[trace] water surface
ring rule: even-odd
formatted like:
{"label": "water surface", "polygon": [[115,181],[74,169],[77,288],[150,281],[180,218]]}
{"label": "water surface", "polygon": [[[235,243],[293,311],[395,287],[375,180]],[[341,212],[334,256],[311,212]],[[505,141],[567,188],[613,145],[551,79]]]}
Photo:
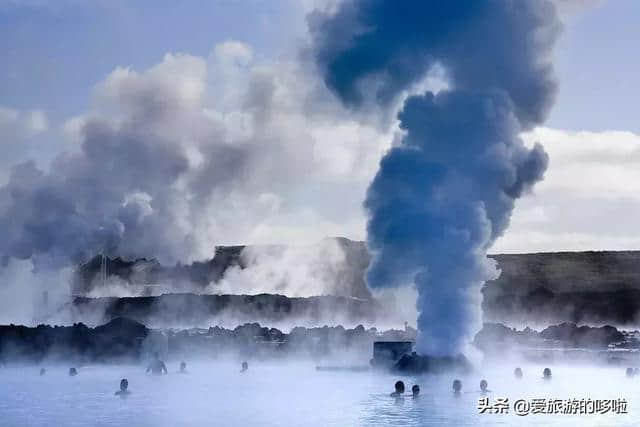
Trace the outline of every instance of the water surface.
{"label": "water surface", "polygon": [[[524,378],[518,381],[512,376],[513,366],[486,368],[463,379],[463,393],[456,398],[451,391],[452,375],[400,376],[371,372],[317,372],[312,363],[289,363],[277,364],[250,362],[249,372],[240,374],[240,363],[189,363],[187,375],[177,374],[178,362],[168,363],[170,375],[158,377],[146,375],[143,366],[82,366],[77,377],[68,377],[66,366],[47,366],[47,374],[40,378],[37,366],[0,368],[0,423],[4,426],[232,426],[261,426],[486,425],[638,425],[635,406],[640,404],[640,378],[626,379],[623,368],[553,367],[553,380],[541,380],[541,366],[523,366]],[[517,416],[510,407],[510,414],[478,414],[479,380],[486,377],[492,392],[487,395],[492,402],[497,397],[507,397],[512,402],[521,398],[567,399],[572,398],[610,399],[627,398],[629,414],[587,415],[552,415],[544,414]],[[399,400],[389,397],[396,379],[403,379],[408,391],[415,382],[421,386],[421,396],[417,401],[408,396]],[[114,396],[121,378],[128,378],[131,395],[124,400]]]}

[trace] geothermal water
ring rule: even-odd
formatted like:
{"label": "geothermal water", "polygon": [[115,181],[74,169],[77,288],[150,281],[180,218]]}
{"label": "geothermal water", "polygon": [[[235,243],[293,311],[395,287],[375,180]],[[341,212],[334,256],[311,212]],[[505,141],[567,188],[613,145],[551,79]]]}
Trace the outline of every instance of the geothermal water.
{"label": "geothermal water", "polygon": [[[478,372],[462,377],[463,393],[456,398],[451,391],[452,375],[406,376],[372,372],[318,372],[312,363],[267,364],[250,361],[249,372],[240,374],[240,363],[189,363],[187,375],[177,374],[178,362],[168,363],[169,375],[157,377],[146,375],[143,366],[82,366],[77,377],[68,377],[68,366],[48,366],[46,375],[40,378],[37,366],[0,368],[0,424],[4,426],[212,426],[268,426],[479,425],[637,425],[640,378],[625,378],[624,368],[604,368],[553,366],[553,380],[541,380],[542,366],[523,366],[524,378],[516,381],[512,373],[514,366],[479,368]],[[485,396],[494,401],[496,397],[508,397],[511,403],[520,398],[567,399],[571,398],[610,399],[626,398],[628,414],[586,415],[515,415],[511,406],[509,414],[478,414],[479,380],[487,378],[491,392]],[[394,382],[399,379],[404,380],[408,390],[416,383],[421,386],[421,397],[415,401],[408,395],[400,401],[390,397]],[[128,378],[131,395],[125,399],[114,396],[122,377]]]}

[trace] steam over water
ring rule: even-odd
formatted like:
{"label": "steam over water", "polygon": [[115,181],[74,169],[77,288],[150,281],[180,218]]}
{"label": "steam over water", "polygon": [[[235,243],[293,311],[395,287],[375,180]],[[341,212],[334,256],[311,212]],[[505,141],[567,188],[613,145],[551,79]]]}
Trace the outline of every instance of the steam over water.
{"label": "steam over water", "polygon": [[[567,425],[634,425],[637,413],[634,397],[640,395],[640,378],[625,378],[624,368],[552,367],[554,379],[548,382],[541,379],[542,366],[523,366],[524,378],[517,381],[512,374],[513,366],[483,368],[468,376],[462,376],[463,392],[459,398],[454,397],[450,387],[454,377],[449,375],[416,377],[377,373],[317,372],[311,363],[263,364],[250,361],[249,371],[241,375],[239,363],[188,363],[188,375],[177,374],[178,362],[168,363],[169,375],[158,377],[145,375],[143,366],[98,366],[80,368],[78,377],[67,377],[67,366],[49,366],[46,376],[38,377],[38,367],[7,367],[0,369],[0,423],[4,426],[123,426],[237,426],[324,426],[381,425]],[[477,414],[479,381],[486,377],[492,392],[487,395],[492,401],[497,397],[508,397],[512,402],[520,398],[575,398],[608,399],[627,398],[629,414],[587,415],[514,415],[512,407],[509,414]],[[399,402],[389,396],[396,379],[403,379],[409,391],[414,383],[421,385],[421,397],[415,401],[408,395]],[[128,378],[131,395],[125,400],[113,395],[122,377]]]}

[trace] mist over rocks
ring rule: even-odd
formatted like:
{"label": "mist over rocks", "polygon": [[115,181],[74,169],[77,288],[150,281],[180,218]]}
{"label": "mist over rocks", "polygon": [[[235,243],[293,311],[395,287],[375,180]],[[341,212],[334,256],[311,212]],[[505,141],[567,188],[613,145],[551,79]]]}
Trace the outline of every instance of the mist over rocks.
{"label": "mist over rocks", "polygon": [[[518,326],[526,325],[544,327],[556,323],[569,322],[600,325],[608,324],[633,327],[640,321],[640,251],[591,251],[587,252],[571,252],[491,255],[501,273],[498,278],[487,282],[483,288],[483,318],[485,322],[496,322]],[[112,291],[103,288],[99,278],[100,256],[77,268],[73,283],[74,294],[78,296],[139,296],[178,292],[213,293],[241,293],[250,289],[256,294],[275,289],[288,296],[291,289],[294,295],[308,284],[304,279],[305,275],[295,276],[288,274],[287,264],[291,258],[281,257],[287,250],[282,246],[221,246],[216,248],[216,255],[211,260],[173,266],[166,266],[149,259],[128,260],[107,258],[107,285],[120,284]],[[329,270],[333,272],[318,282],[330,282],[323,286],[309,287],[305,296],[321,294],[323,290],[328,295],[359,298],[365,300],[375,299],[365,285],[364,277],[370,258],[364,243],[338,237],[336,245],[343,254],[340,258],[307,257],[293,257],[297,260],[313,260],[319,270]],[[252,275],[241,275],[243,270],[256,267],[259,262],[261,274],[255,275],[250,287],[233,288],[240,280],[228,284],[223,290],[219,285],[227,272],[232,270],[239,280]],[[271,272],[277,272],[280,279],[280,287],[261,285]],[[120,304],[113,298],[107,305],[124,308],[126,299]],[[114,310],[115,315],[128,315],[126,311]],[[256,319],[245,318],[246,321],[262,321],[260,313]],[[253,308],[249,305],[242,311],[248,315]],[[265,252],[270,254],[262,258],[252,255]],[[362,321],[375,316],[367,314]],[[250,256],[243,256],[245,249]]]}
{"label": "mist over rocks", "polygon": [[366,329],[361,325],[349,329],[340,325],[308,328],[296,327],[287,333],[275,328],[262,326],[258,323],[244,323],[230,330],[219,326],[206,328],[172,329],[151,329],[142,324],[126,318],[117,318],[105,324],[91,329],[80,322],[71,326],[44,326],[30,327],[11,325],[0,325],[0,362],[14,363],[84,363],[141,362],[148,358],[156,351],[173,360],[213,359],[228,357],[240,357],[252,360],[272,360],[292,357],[318,360],[335,358],[351,358],[367,361],[371,354],[372,343],[376,340],[414,340],[416,335],[415,329],[379,331],[375,328]]}
{"label": "mist over rocks", "polygon": [[[505,347],[519,346],[524,347],[553,348],[553,347],[606,349],[610,346],[623,344],[634,337],[635,333],[622,332],[612,326],[607,325],[600,327],[578,326],[573,323],[565,323],[550,326],[538,332],[528,327],[521,330],[510,328],[498,323],[485,323],[482,330],[474,337],[474,344],[483,351],[491,353],[503,351]],[[640,344],[635,340],[636,345]]]}
{"label": "mist over rocks", "polygon": [[621,330],[609,325],[599,327],[579,326],[573,323],[566,322],[561,324],[549,326],[539,331],[527,327],[523,329],[511,328],[498,323],[485,323],[482,329],[476,335],[473,342],[474,346],[482,351],[486,360],[503,361],[511,357],[535,363],[542,363],[567,362],[572,364],[581,363],[591,364],[596,363],[603,363],[613,365],[638,365],[637,352],[640,347],[640,334],[637,330],[629,331]]}
{"label": "mist over rocks", "polygon": [[[105,257],[104,261],[108,280],[114,279],[128,286],[131,293],[151,293],[155,290],[151,287],[143,288],[148,284],[164,286],[171,291],[200,289],[212,282],[217,282],[222,278],[226,270],[236,265],[245,267],[241,256],[243,246],[216,247],[215,256],[210,260],[202,262],[197,261],[187,265],[179,264],[168,266],[160,264],[157,260],[141,258],[129,260],[118,257],[113,258]],[[94,293],[101,296],[105,291],[100,275],[101,267],[103,261],[102,256],[97,255],[85,263],[80,265],[75,273],[72,284],[72,294],[77,295],[90,295]]]}
{"label": "mist over rocks", "polygon": [[199,295],[198,294],[167,294],[159,296],[133,297],[75,298],[70,306],[63,308],[70,311],[73,318],[77,320],[96,324],[120,317],[127,317],[153,327],[168,328],[201,327],[212,324],[236,325],[248,322],[259,322],[282,326],[339,324],[354,325],[365,323],[370,325],[398,323],[389,321],[388,318],[396,319],[393,313],[385,312],[378,301],[336,296],[293,297],[271,294],[245,295]]}
{"label": "mist over rocks", "polygon": [[583,324],[594,325],[614,324],[621,327],[632,328],[637,326],[640,322],[640,289],[623,289],[612,291],[599,291],[595,290],[571,292],[554,292],[542,287],[523,295],[514,294],[519,290],[513,289],[514,293],[498,294],[491,292],[491,297],[485,296],[483,303],[483,310],[485,321],[503,321],[512,325],[519,325],[542,326],[565,321]]}
{"label": "mist over rocks", "polygon": [[[246,293],[271,293],[297,297],[329,295],[371,299],[371,294],[364,282],[363,272],[369,263],[369,257],[366,248],[362,243],[344,238],[326,238],[317,243],[306,245],[278,245],[216,246],[214,258],[189,264],[163,265],[154,259],[127,259],[97,256],[78,266],[72,281],[72,294],[80,296],[141,296],[172,292],[221,293],[237,294]],[[100,275],[102,262],[106,266],[106,284]]]}
{"label": "mist over rocks", "polygon": [[[36,326],[0,325],[0,363],[138,363],[147,359],[157,350],[170,360],[215,359],[229,357],[256,360],[274,360],[290,358],[310,359],[315,361],[350,360],[357,364],[370,360],[374,341],[415,341],[418,332],[413,328],[381,330],[360,325],[348,329],[341,325],[316,327],[294,327],[288,332],[256,322],[244,323],[232,328],[213,326],[206,328],[151,328],[131,319],[118,317],[105,324],[91,328],[80,322],[70,326]],[[503,359],[510,354],[519,354],[527,360],[538,362],[558,360],[587,361],[598,360],[613,364],[635,363],[633,349],[640,349],[640,333],[636,331],[620,331],[611,325],[597,328],[566,323],[551,326],[540,331],[527,328],[521,330],[487,322],[472,343],[489,358]],[[472,369],[469,361],[460,355],[453,357],[422,356],[414,353],[401,357],[391,369],[406,373],[468,371]]]}

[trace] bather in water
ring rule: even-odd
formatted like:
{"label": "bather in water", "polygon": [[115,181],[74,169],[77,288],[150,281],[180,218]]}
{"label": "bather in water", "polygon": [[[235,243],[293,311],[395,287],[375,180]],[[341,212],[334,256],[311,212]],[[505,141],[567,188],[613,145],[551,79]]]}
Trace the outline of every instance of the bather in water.
{"label": "bather in water", "polygon": [[241,367],[241,373],[243,373],[247,371],[248,369],[248,363],[245,361],[243,361]]}
{"label": "bather in water", "polygon": [[484,378],[480,383],[480,387],[482,394],[491,392],[492,391],[488,390],[488,383]]}
{"label": "bather in water", "polygon": [[186,374],[187,373],[186,368],[186,362],[182,361],[181,360],[180,367],[180,371],[178,371],[182,374]]}
{"label": "bather in water", "polygon": [[521,379],[523,376],[523,372],[521,368],[520,367],[516,367],[514,371],[514,375],[517,379]]}
{"label": "bather in water", "polygon": [[401,381],[397,381],[395,384],[395,391],[389,395],[392,397],[401,397],[405,390],[405,386],[403,382]]}
{"label": "bather in water", "polygon": [[159,354],[158,352],[154,352],[154,357],[153,359],[149,365],[146,371],[147,373],[151,372],[153,375],[157,375],[166,374],[168,373],[167,369],[163,361],[159,359]]}
{"label": "bather in water", "polygon": [[78,373],[76,368],[74,367],[70,368],[69,369],[68,375],[71,376],[76,376]]}
{"label": "bather in water", "polygon": [[420,391],[420,387],[417,385],[413,385],[412,388],[412,397],[415,399],[419,397]]}
{"label": "bather in water", "polygon": [[41,368],[39,372],[40,377],[41,376],[44,376],[46,372],[46,369],[45,368]]}
{"label": "bather in water", "polygon": [[547,380],[551,380],[552,376],[552,374],[550,368],[545,368],[543,371],[543,379]]}
{"label": "bather in water", "polygon": [[120,390],[115,392],[115,396],[120,396],[121,398],[125,398],[131,393],[128,389],[128,380],[126,379],[122,379],[120,383]]}
{"label": "bather in water", "polygon": [[455,379],[453,382],[453,386],[452,384],[453,390],[455,395],[459,395],[461,394],[462,384],[460,380],[459,379]]}

